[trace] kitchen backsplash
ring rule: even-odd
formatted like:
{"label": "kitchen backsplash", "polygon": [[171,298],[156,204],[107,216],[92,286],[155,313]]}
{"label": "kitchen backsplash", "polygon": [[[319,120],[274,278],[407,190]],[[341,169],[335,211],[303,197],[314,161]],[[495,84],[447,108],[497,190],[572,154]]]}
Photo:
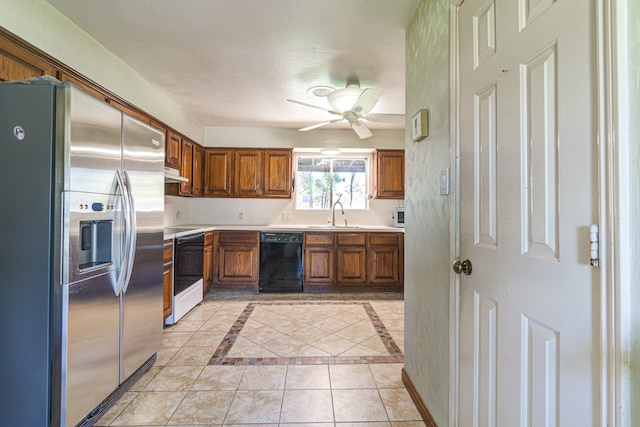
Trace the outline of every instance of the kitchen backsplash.
{"label": "kitchen backsplash", "polygon": [[[279,224],[325,224],[331,215],[331,211],[296,211],[294,199],[279,200],[275,199],[240,199],[210,198],[193,198],[169,196],[165,196],[165,226],[188,224],[262,225]],[[346,218],[351,225],[393,225],[392,213],[395,207],[403,205],[403,201],[393,200],[371,200],[369,210],[345,211],[345,215],[341,214],[339,209],[336,210],[336,225],[343,225]]]}

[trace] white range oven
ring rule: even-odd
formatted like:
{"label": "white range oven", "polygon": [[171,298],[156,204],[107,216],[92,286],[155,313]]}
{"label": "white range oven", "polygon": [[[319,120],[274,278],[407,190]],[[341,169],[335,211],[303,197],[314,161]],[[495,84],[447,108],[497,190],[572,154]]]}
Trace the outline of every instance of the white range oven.
{"label": "white range oven", "polygon": [[174,269],[173,292],[173,305],[172,314],[165,319],[165,324],[169,325],[174,324],[200,302],[203,298],[203,274],[204,232],[198,232],[191,234],[185,235],[174,238]]}

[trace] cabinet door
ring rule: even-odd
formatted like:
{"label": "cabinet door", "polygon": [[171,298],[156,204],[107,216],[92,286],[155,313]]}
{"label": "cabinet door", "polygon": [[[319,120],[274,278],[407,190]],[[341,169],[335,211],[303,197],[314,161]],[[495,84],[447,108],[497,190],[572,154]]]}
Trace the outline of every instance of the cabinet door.
{"label": "cabinet door", "polygon": [[291,157],[291,150],[287,149],[280,150],[274,149],[266,149],[264,152],[264,196],[275,198],[291,198],[291,178],[292,174]]}
{"label": "cabinet door", "polygon": [[203,277],[204,287],[203,292],[205,296],[209,292],[213,281],[213,244],[207,245],[205,244],[203,255]]}
{"label": "cabinet door", "polygon": [[383,199],[404,199],[404,194],[405,169],[404,167],[404,150],[377,150],[376,155],[376,197]]}
{"label": "cabinet door", "polygon": [[366,244],[368,233],[347,233],[341,232],[336,234],[337,243],[336,276],[338,285],[349,284],[366,284],[366,279],[367,261]]}
{"label": "cabinet door", "polygon": [[256,248],[245,246],[221,246],[218,251],[219,259],[218,266],[218,276],[217,278],[219,282],[230,283],[236,282],[245,283],[252,283],[258,281],[258,267],[257,252]]}
{"label": "cabinet door", "polygon": [[213,149],[207,148],[205,152],[205,172],[204,195],[210,197],[230,197],[232,192],[231,183],[232,153],[231,149]]}
{"label": "cabinet door", "polygon": [[165,164],[170,167],[177,169],[180,169],[181,165],[181,139],[180,135],[170,131],[167,132],[165,151]]}
{"label": "cabinet door", "polygon": [[250,285],[250,288],[257,290],[259,275],[259,232],[231,231],[214,232],[214,266],[215,270],[214,283],[221,285]]}
{"label": "cabinet door", "polygon": [[331,285],[335,284],[335,250],[333,246],[306,246],[304,249],[304,256],[303,260],[304,266],[304,275],[303,279],[305,284],[322,284]]}
{"label": "cabinet door", "polygon": [[191,142],[183,138],[181,146],[181,175],[189,179],[189,182],[180,182],[180,195],[191,195],[192,189],[193,162],[194,148],[194,143]]}
{"label": "cabinet door", "polygon": [[337,285],[348,284],[360,284],[364,285],[366,282],[366,246],[342,247],[339,246],[337,250]]}
{"label": "cabinet door", "polygon": [[369,257],[368,261],[369,267],[369,283],[383,283],[392,284],[399,283],[399,250],[397,246],[391,246],[387,247],[382,246],[378,247],[371,247],[369,251]]}
{"label": "cabinet door", "polygon": [[204,149],[198,145],[194,145],[193,154],[192,179],[191,194],[195,196],[203,196],[203,176],[204,154]]}
{"label": "cabinet door", "polygon": [[23,80],[38,76],[49,75],[55,76],[55,70],[51,64],[44,60],[29,52],[11,40],[7,39],[3,33],[0,39],[0,82],[4,81]]}
{"label": "cabinet door", "polygon": [[234,152],[234,168],[233,193],[235,197],[260,197],[263,193],[262,175],[263,165],[263,154],[261,150],[247,149],[236,149]]}

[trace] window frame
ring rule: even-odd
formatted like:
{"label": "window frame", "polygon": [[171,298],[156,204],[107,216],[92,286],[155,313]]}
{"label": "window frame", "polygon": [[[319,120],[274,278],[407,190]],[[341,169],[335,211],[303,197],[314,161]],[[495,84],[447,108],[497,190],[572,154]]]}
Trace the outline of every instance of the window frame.
{"label": "window frame", "polygon": [[[366,152],[345,152],[334,155],[326,155],[319,152],[304,152],[294,153],[293,160],[294,168],[293,175],[297,181],[298,175],[299,158],[305,158],[322,159],[330,161],[330,169],[329,174],[333,177],[333,161],[343,159],[365,160],[365,183],[364,208],[349,208],[345,206],[344,210],[355,211],[368,211],[370,208],[369,198],[366,196],[371,193],[373,178],[373,153],[368,151]],[[331,211],[334,203],[334,188],[333,190],[334,181],[332,177],[329,181],[330,187],[329,194],[330,200],[329,207],[325,208],[303,209],[298,208],[298,198],[301,195],[297,189],[299,185],[296,185],[296,191],[294,191],[294,209],[297,211],[314,212]]]}

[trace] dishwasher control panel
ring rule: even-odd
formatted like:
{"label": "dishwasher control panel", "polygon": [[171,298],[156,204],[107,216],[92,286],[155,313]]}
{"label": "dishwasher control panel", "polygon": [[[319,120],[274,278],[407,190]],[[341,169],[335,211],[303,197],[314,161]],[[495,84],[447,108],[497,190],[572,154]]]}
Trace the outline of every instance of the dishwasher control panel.
{"label": "dishwasher control panel", "polygon": [[266,232],[262,232],[260,240],[261,242],[278,243],[301,243],[303,240],[303,233],[280,233]]}

